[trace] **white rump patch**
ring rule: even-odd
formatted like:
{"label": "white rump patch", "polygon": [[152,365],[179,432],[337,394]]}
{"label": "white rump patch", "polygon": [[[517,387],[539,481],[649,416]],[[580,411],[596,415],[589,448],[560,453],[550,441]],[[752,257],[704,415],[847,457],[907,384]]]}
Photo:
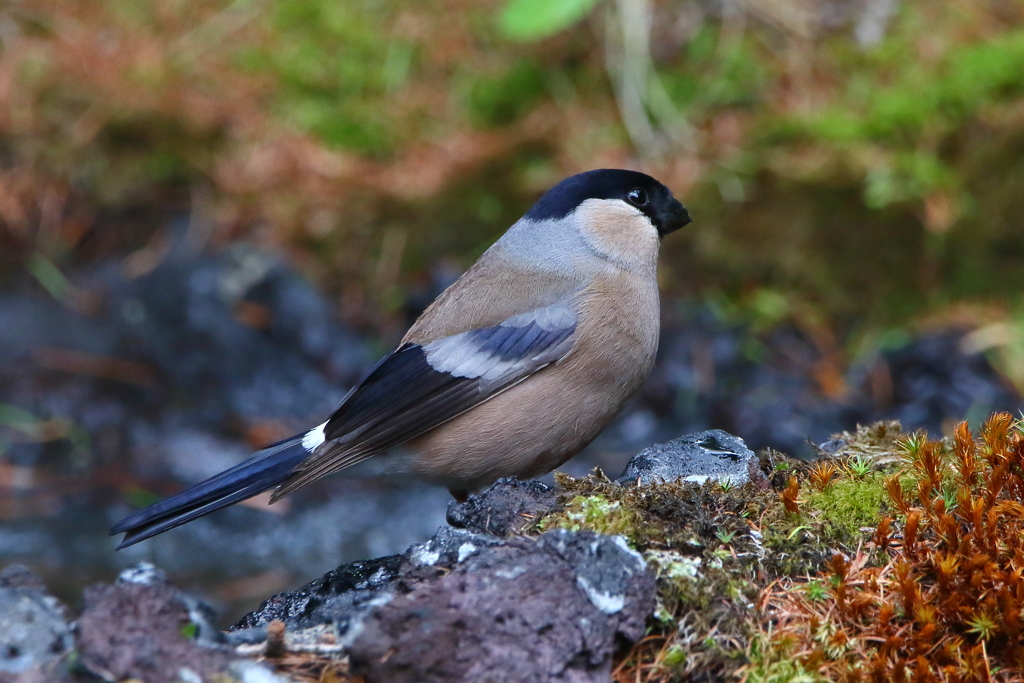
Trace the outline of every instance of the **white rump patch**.
{"label": "white rump patch", "polygon": [[307,451],[312,452],[325,441],[325,428],[328,422],[325,422],[305,434],[302,440],[302,445]]}

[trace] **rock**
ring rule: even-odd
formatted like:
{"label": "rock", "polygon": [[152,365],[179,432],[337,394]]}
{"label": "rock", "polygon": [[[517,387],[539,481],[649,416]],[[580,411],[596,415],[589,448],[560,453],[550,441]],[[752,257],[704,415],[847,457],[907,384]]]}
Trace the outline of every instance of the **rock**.
{"label": "rock", "polygon": [[835,438],[817,445],[816,447],[820,454],[828,456],[834,455],[844,448],[848,444],[843,438]]}
{"label": "rock", "polygon": [[139,679],[151,683],[176,683],[183,680],[266,681],[281,680],[265,668],[248,662],[244,664],[231,652],[202,645],[191,637],[197,629],[203,629],[191,618],[196,608],[177,589],[163,581],[158,570],[137,566],[127,571],[118,584],[92,586],[84,592],[85,608],[77,623],[79,655],[86,669],[107,680]]}
{"label": "rock", "polygon": [[298,590],[280,593],[263,602],[257,610],[248,614],[231,627],[231,640],[240,642],[247,637],[242,631],[266,626],[271,620],[280,619],[290,628],[303,628],[334,622],[339,619],[350,620],[355,612],[364,607],[368,609],[376,603],[378,593],[388,590],[397,577],[404,556],[394,555],[385,557],[342,565]]}
{"label": "rock", "polygon": [[166,572],[149,562],[139,562],[121,571],[115,583],[122,584],[156,585],[168,583]]}
{"label": "rock", "polygon": [[[475,533],[468,530],[443,527],[429,541],[411,546],[403,556],[408,562],[402,569],[400,574],[406,582],[441,574],[479,553],[483,548],[499,546],[503,544],[501,539],[492,535]],[[428,569],[426,573],[417,571],[418,567]]]}
{"label": "rock", "polygon": [[0,572],[0,680],[7,680],[6,676],[16,676],[21,680],[57,680],[63,672],[62,658],[72,650],[73,640],[65,609],[62,604],[46,591],[45,585],[39,577],[21,565],[13,565]]}
{"label": "rock", "polygon": [[466,502],[453,501],[449,504],[447,512],[447,523],[454,527],[467,529],[471,531],[505,537],[517,533],[532,522],[535,517],[553,510],[557,504],[557,494],[549,487],[538,481],[522,481],[511,478],[502,478],[481,493],[471,495]]}
{"label": "rock", "polygon": [[163,570],[148,562],[140,562],[123,570],[116,580],[116,584],[134,584],[150,586],[165,585],[172,589],[178,601],[186,608],[193,633],[192,637],[197,643],[210,647],[216,647],[226,642],[223,633],[213,624],[216,620],[216,612],[211,606],[182,591],[175,588],[168,582],[166,574]]}
{"label": "rock", "polygon": [[620,540],[591,533],[560,530],[535,539],[515,538],[485,549],[436,581],[423,583],[371,612],[349,650],[354,670],[372,680],[423,682],[512,680],[519,681],[608,681],[612,658],[618,639],[633,641],[642,636],[646,619],[654,608],[654,578],[647,573],[645,563]]}
{"label": "rock", "polygon": [[[266,638],[266,624],[280,618],[287,625],[289,642],[316,641],[332,626],[330,642],[347,647],[356,673],[370,680],[425,681],[475,680],[572,681],[608,680],[613,652],[622,641],[634,641],[643,636],[645,621],[654,608],[654,581],[641,557],[627,547],[623,539],[586,532],[553,531],[536,538],[502,538],[447,526],[427,542],[412,546],[405,554],[342,566],[299,590],[276,595],[238,623],[228,637],[232,644],[256,644]],[[520,482],[506,482],[481,496],[511,503],[510,510],[522,509],[521,502],[547,499],[549,490]],[[483,511],[483,505],[470,505],[470,513]]]}
{"label": "rock", "polygon": [[[638,576],[646,574],[647,565],[642,556],[630,548],[621,536],[605,536],[588,532],[572,532],[565,530],[556,530],[540,536],[537,543],[545,549],[556,553],[571,566],[576,576],[576,583],[593,605],[606,615],[620,614],[630,602],[634,610],[644,604],[642,593],[649,588],[653,599],[653,584],[642,580],[636,585]],[[616,632],[631,641],[639,639],[643,635],[644,621],[649,612],[641,610],[642,614],[639,624],[630,617],[618,624]]]}
{"label": "rock", "polygon": [[741,485],[751,481],[764,482],[765,478],[758,466],[758,460],[742,439],[721,430],[708,430],[682,436],[669,442],[648,447],[629,461],[619,481],[624,484],[637,483],[648,485],[660,481],[674,481],[680,479],[701,484],[710,479],[730,482],[734,485]]}
{"label": "rock", "polygon": [[403,554],[343,565],[298,590],[281,593],[265,601],[258,610],[248,614],[233,626],[227,640],[234,644],[261,642],[265,637],[265,625],[278,618],[290,629],[307,629],[331,624],[340,642],[349,642],[361,629],[362,619],[374,608],[386,603],[398,592],[407,592],[412,585],[436,579],[484,548],[502,544],[499,538],[446,527],[441,529],[432,539],[412,546]]}
{"label": "rock", "polygon": [[20,589],[29,591],[46,592],[47,588],[45,582],[39,576],[23,565],[17,564],[12,564],[0,571],[0,588],[5,588]]}

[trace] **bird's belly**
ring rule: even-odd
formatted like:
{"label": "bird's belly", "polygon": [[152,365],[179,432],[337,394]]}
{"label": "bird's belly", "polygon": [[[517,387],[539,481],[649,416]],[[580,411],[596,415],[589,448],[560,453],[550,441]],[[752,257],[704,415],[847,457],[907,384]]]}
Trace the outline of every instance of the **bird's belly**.
{"label": "bird's belly", "polygon": [[604,357],[600,354],[573,354],[560,364],[548,367],[530,378],[419,438],[410,445],[420,452],[410,460],[414,476],[445,486],[454,492],[470,492],[481,488],[502,477],[530,478],[549,472],[571,458],[594,439],[639,389],[653,362],[656,342],[643,348],[615,349],[615,358]]}

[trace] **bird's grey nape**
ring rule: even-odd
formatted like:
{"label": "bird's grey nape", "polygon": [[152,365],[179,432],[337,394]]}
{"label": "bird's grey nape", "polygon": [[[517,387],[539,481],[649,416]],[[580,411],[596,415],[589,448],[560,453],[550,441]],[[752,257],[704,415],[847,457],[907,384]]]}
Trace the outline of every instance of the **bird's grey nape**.
{"label": "bird's grey nape", "polygon": [[587,268],[598,264],[600,260],[583,237],[575,213],[564,218],[548,220],[519,219],[492,247],[503,257],[524,268],[540,270],[565,277],[567,281],[576,281]]}

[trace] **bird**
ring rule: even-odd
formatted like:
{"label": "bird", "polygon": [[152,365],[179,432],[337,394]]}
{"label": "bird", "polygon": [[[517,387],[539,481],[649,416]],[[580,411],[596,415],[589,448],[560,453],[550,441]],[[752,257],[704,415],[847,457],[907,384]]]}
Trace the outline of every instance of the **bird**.
{"label": "bird", "polygon": [[568,177],[551,188],[417,318],[395,349],[386,355],[349,391],[325,423],[262,449],[238,465],[122,519],[110,528],[111,535],[124,533],[120,549],[272,488],[271,503],[313,481],[342,470],[350,476],[384,476],[418,479],[446,487],[458,501],[504,477],[531,478],[553,471],[589,444],[638,391],[654,364],[660,334],[660,307],[657,268],[661,239],[691,222],[688,211],[664,184],[639,171],[599,168]]}

